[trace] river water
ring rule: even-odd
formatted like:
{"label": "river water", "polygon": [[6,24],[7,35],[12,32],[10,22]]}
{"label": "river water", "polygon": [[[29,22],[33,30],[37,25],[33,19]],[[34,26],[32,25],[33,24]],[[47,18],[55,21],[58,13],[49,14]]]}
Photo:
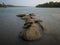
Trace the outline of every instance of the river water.
{"label": "river water", "polygon": [[[28,7],[12,7],[14,8],[11,7],[9,8],[0,8],[0,45],[60,45],[60,8],[42,8]],[[47,30],[45,34],[43,34],[42,38],[40,40],[32,41],[25,41],[18,37],[18,36],[21,30],[22,31],[23,30],[22,27],[24,25],[24,21],[20,19],[20,18],[15,15],[19,14],[23,14],[22,13],[26,14],[35,13],[36,14],[36,18],[41,19],[42,19],[45,24],[47,28]]]}

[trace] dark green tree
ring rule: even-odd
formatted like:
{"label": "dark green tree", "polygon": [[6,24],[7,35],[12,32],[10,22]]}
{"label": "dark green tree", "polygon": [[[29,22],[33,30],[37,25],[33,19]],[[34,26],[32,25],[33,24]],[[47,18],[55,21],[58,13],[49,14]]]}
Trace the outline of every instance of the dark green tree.
{"label": "dark green tree", "polygon": [[54,2],[50,1],[52,2],[41,4],[40,4],[35,7],[60,7],[60,2]]}

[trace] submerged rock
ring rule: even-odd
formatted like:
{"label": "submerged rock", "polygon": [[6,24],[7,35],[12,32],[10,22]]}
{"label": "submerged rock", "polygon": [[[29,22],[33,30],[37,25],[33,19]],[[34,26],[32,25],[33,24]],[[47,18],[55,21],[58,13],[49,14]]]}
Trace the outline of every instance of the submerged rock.
{"label": "submerged rock", "polygon": [[16,16],[21,17],[22,17],[26,15],[27,14],[20,14]]}

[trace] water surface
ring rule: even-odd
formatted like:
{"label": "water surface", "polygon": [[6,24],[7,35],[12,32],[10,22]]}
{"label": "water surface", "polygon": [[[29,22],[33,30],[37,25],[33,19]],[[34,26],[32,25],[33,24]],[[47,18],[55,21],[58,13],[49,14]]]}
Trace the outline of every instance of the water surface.
{"label": "water surface", "polygon": [[[0,8],[0,45],[60,45],[60,8],[41,8],[27,7],[14,7],[12,8]],[[27,14],[32,13],[32,12],[36,14],[36,17],[42,19],[46,25],[48,30],[46,34],[44,34],[40,40],[34,41],[25,41],[21,39],[18,38],[18,36],[19,32],[23,30],[22,27],[24,23],[24,21],[20,19],[20,18],[15,15],[23,13]]]}

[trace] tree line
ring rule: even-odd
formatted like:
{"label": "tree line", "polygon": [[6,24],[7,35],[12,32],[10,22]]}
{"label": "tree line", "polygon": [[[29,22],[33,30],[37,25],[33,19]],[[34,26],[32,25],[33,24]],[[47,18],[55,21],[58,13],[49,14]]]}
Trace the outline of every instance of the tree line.
{"label": "tree line", "polygon": [[16,7],[13,5],[7,5],[4,3],[1,4],[0,2],[0,7]]}
{"label": "tree line", "polygon": [[49,3],[39,4],[35,7],[60,7],[60,2],[47,2]]}
{"label": "tree line", "polygon": [[5,3],[3,3],[1,4],[0,2],[0,7],[6,7]]}

